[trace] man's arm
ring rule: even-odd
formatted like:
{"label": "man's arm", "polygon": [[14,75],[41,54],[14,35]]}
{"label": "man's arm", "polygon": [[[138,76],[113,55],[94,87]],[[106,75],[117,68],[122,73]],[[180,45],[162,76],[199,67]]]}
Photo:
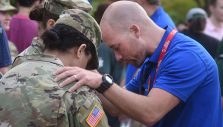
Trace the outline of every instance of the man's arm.
{"label": "man's arm", "polygon": [[117,116],[122,115],[122,112],[114,105],[105,97],[104,98],[103,94],[97,93],[97,94],[101,101],[103,105],[103,108],[107,111],[113,116]]}
{"label": "man's arm", "polygon": [[148,96],[143,96],[135,94],[117,86],[118,85],[113,85],[112,87],[107,90],[104,94],[104,96],[120,109],[123,112],[132,118],[141,122],[147,125],[147,126],[151,126],[155,124],[157,122],[166,114],[177,105],[180,101],[178,98],[167,92],[163,90],[157,88],[153,88],[149,94]]}
{"label": "man's arm", "polygon": [[[167,92],[158,88],[153,88],[148,96],[144,96],[135,94],[124,89],[115,84],[114,84],[106,91],[103,94],[110,102],[120,109],[120,111],[136,120],[140,121],[148,126],[152,126],[153,125],[157,122],[166,114],[178,104],[179,104],[180,100],[178,98]],[[76,90],[80,87],[85,84],[92,88],[98,88],[102,82],[102,78],[101,74],[86,70],[77,67],[71,68],[72,67],[68,67],[61,70],[60,70],[56,73],[57,75],[56,80],[59,80],[70,76],[72,77],[68,78],[61,83],[60,86],[63,86],[68,83],[75,80],[79,80],[78,81],[70,90],[70,92]]]}

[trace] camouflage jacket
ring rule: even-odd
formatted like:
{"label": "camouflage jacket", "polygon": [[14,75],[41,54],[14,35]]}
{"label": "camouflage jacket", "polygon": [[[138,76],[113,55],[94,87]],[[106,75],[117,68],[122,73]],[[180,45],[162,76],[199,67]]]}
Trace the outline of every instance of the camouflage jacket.
{"label": "camouflage jacket", "polygon": [[69,93],[68,90],[73,84],[68,85],[67,87],[63,88],[58,87],[58,83],[54,81],[53,76],[53,72],[64,65],[62,63],[58,58],[42,55],[37,55],[35,56],[24,56],[26,61],[15,67],[5,74],[2,78],[0,82],[0,127],[65,127],[108,127],[107,119],[103,110],[99,99],[96,95],[94,90],[92,90],[85,86],[79,89],[73,93]]}
{"label": "camouflage jacket", "polygon": [[22,56],[33,55],[38,55],[42,54],[44,49],[44,45],[41,39],[37,37],[35,37],[32,41],[31,45],[18,55],[15,59],[12,65],[12,68],[24,62],[25,61],[25,57]]}

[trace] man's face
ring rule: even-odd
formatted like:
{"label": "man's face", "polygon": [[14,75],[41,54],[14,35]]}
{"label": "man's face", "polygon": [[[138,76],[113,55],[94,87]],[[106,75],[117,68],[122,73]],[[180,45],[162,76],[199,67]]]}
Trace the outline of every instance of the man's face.
{"label": "man's face", "polygon": [[212,14],[219,22],[223,22],[223,0],[217,0],[217,1],[216,5],[212,6],[214,5],[210,6],[210,10]]}
{"label": "man's face", "polygon": [[2,25],[3,29],[4,27],[4,30],[8,31],[6,30],[9,30],[10,26],[9,26],[11,18],[11,16],[9,12],[5,11],[0,11],[0,21]]}
{"label": "man's face", "polygon": [[126,64],[129,63],[135,66],[139,67],[143,63],[146,56],[144,46],[142,46],[140,40],[137,39],[133,36],[127,32],[122,33],[117,31],[102,29],[103,40],[104,40],[108,47],[112,48],[115,54],[117,60]]}

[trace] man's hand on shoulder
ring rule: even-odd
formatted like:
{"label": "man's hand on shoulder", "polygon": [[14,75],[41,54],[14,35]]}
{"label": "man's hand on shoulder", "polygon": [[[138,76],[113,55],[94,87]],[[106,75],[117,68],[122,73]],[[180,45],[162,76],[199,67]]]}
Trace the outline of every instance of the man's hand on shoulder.
{"label": "man's hand on shoulder", "polygon": [[69,83],[76,82],[74,86],[72,86],[69,90],[69,92],[72,92],[76,90],[82,86],[86,85],[90,87],[91,88],[95,89],[99,87],[102,81],[102,75],[95,70],[90,70],[92,71],[87,70],[77,67],[64,67],[56,71],[57,72],[53,75],[57,76],[55,77],[55,81],[59,81],[65,79],[65,80],[60,83],[59,86],[62,87],[68,85]]}

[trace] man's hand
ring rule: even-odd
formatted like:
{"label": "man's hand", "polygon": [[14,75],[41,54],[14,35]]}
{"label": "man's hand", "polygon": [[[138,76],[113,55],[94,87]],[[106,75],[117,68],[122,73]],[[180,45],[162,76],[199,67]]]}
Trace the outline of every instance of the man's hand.
{"label": "man's hand", "polygon": [[91,88],[95,89],[99,87],[102,81],[102,75],[98,73],[98,72],[94,70],[95,71],[90,71],[77,67],[64,67],[56,71],[55,76],[56,74],[55,81],[59,81],[63,79],[66,79],[58,85],[61,87],[68,85],[69,83],[76,82],[76,84],[69,89],[69,92],[72,92],[76,90],[82,86],[85,85],[89,86]]}

